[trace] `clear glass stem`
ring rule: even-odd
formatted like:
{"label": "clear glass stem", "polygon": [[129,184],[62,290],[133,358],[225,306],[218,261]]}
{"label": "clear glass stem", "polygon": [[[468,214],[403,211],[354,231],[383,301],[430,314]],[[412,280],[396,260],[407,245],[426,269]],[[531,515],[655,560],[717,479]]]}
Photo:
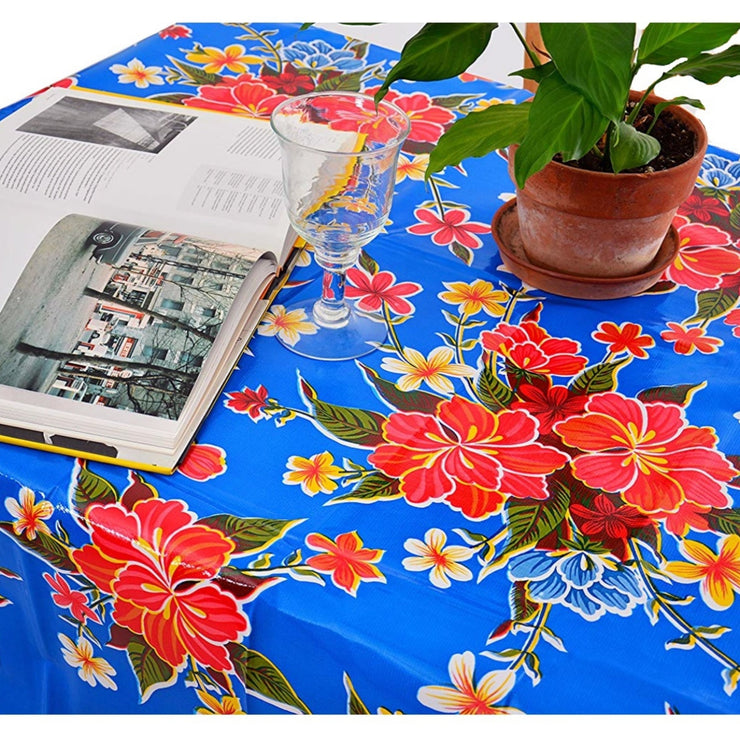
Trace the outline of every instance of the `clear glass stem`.
{"label": "clear glass stem", "polygon": [[350,307],[345,300],[346,272],[344,268],[334,269],[324,266],[324,271],[322,279],[322,290],[321,297],[313,306],[313,320],[320,326],[324,328],[340,328],[347,325],[350,315]]}

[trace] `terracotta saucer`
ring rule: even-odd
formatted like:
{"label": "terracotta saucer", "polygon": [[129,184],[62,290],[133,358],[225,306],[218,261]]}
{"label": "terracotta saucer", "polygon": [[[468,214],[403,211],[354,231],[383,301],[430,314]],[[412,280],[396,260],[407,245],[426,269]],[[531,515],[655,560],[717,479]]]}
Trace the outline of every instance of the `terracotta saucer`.
{"label": "terracotta saucer", "polygon": [[561,273],[534,265],[528,260],[523,248],[519,227],[516,199],[510,199],[495,214],[492,223],[492,232],[505,267],[527,284],[554,294],[570,297],[597,300],[615,299],[638,294],[657,282],[666,268],[676,256],[679,246],[678,235],[674,227],[669,230],[653,263],[644,271],[635,275],[611,278],[599,278]]}

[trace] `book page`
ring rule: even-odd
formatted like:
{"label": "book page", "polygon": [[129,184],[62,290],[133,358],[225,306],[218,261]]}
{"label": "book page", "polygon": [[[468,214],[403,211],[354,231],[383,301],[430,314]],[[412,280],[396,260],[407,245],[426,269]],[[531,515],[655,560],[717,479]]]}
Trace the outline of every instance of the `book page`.
{"label": "book page", "polygon": [[[259,299],[265,281],[273,271],[259,250],[74,213],[50,224],[31,206],[10,206],[0,199],[0,219],[8,226],[0,232],[0,251],[8,256],[7,269],[14,279],[2,281],[0,332],[0,418],[9,419],[3,410],[28,398],[26,391],[47,394],[43,404],[32,404],[47,423],[50,410],[63,412],[71,400],[87,404],[90,410],[79,418],[95,419],[94,409],[125,411],[165,420],[178,420],[197,384],[207,384],[244,321],[244,305]],[[239,297],[239,310],[231,310]]]}
{"label": "book page", "polygon": [[0,122],[0,196],[23,202],[43,202],[61,216],[64,212],[106,213],[122,221],[139,220],[155,221],[165,227],[272,251],[281,262],[292,244],[286,237],[290,226],[283,206],[279,144],[267,121],[77,90],[51,88]]}

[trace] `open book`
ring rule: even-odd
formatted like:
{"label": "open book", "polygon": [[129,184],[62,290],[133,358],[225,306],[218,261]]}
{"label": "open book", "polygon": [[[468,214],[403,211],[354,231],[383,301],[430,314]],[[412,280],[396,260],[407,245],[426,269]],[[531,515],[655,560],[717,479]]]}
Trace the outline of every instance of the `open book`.
{"label": "open book", "polygon": [[51,88],[0,122],[0,441],[170,473],[186,450],[264,313],[274,281],[296,250],[282,200],[279,145],[267,122],[75,89]]}

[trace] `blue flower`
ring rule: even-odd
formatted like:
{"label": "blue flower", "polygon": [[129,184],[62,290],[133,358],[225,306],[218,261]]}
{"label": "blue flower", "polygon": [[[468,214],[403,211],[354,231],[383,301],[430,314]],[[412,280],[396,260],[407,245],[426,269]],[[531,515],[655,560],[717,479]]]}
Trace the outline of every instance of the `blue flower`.
{"label": "blue flower", "polygon": [[713,154],[708,154],[705,158],[700,169],[698,177],[698,182],[701,187],[708,188],[712,190],[727,190],[740,189],[740,160],[733,161],[728,158]]}
{"label": "blue flower", "polygon": [[343,72],[350,72],[362,68],[363,60],[357,58],[351,50],[336,49],[324,41],[320,40],[315,40],[310,42],[295,42],[283,48],[283,56],[286,61],[291,62],[297,69],[308,69],[316,71],[326,71],[337,70]]}
{"label": "blue flower", "polygon": [[642,603],[646,599],[636,575],[629,569],[611,557],[583,549],[552,551],[533,550],[512,559],[509,566],[510,580],[527,582],[528,597],[533,601],[543,603],[561,604],[591,621],[597,620],[606,612],[629,616],[636,604]]}

